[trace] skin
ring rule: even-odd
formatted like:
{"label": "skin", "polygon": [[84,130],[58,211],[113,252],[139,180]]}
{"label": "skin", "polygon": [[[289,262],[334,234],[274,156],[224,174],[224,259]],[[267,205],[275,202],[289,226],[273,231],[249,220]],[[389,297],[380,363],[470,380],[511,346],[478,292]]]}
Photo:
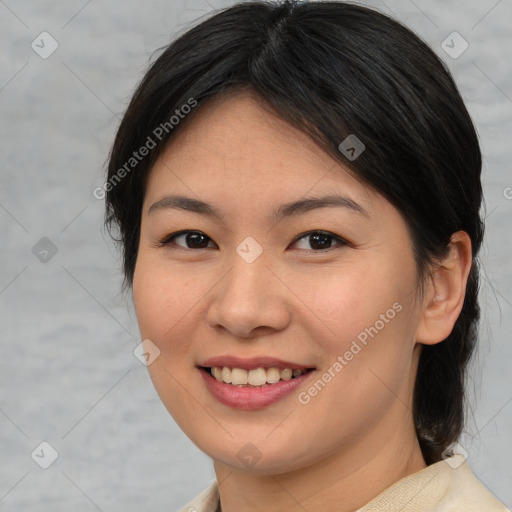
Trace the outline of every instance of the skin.
{"label": "skin", "polygon": [[[165,149],[149,174],[141,219],[140,243],[133,284],[133,297],[142,339],[150,339],[161,353],[148,368],[155,387],[166,408],[190,439],[214,461],[223,512],[297,509],[348,512],[363,506],[394,482],[426,467],[414,429],[412,413],[412,393],[422,344],[438,343],[448,336],[461,309],[471,261],[470,240],[463,231],[453,234],[450,253],[426,283],[423,301],[419,295],[417,274],[409,231],[399,211],[382,196],[352,177],[340,163],[324,153],[310,138],[263,108],[255,96],[247,92],[213,100],[202,106]],[[230,354],[246,358],[268,355],[315,368],[319,378],[349,347],[358,334],[374,324],[396,302],[403,307],[306,406],[300,403],[295,392],[273,405],[254,411],[244,411],[223,405],[210,395],[196,366],[212,356]],[[274,222],[268,218],[272,208],[301,198],[334,193],[347,196],[364,208],[367,216],[347,208],[324,207]],[[167,194],[179,194],[209,202],[222,212],[223,219],[177,209],[159,209],[148,214],[149,207]],[[161,245],[159,241],[181,229],[204,232],[204,248],[187,248],[185,236]],[[248,235],[254,238],[264,251],[253,263],[247,263],[235,250]],[[341,245],[335,237],[326,241],[325,250],[314,249],[314,242],[304,232],[324,230],[349,242]],[[260,458],[251,468],[236,455],[248,442]]]}

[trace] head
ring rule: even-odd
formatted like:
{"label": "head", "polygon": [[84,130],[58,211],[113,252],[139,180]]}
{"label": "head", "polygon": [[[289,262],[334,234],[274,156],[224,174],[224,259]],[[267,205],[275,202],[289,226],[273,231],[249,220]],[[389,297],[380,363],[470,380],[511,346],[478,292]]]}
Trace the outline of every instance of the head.
{"label": "head", "polygon": [[[340,2],[302,3],[246,2],[221,11],[183,34],[161,53],[140,83],[119,126],[108,164],[106,224],[116,230],[122,249],[126,288],[131,287],[142,338],[151,340],[161,352],[148,369],[165,406],[192,440],[213,458],[235,466],[238,450],[249,442],[261,447],[263,467],[277,471],[303,467],[333,450],[362,441],[369,430],[410,417],[426,463],[431,465],[460,436],[464,423],[466,369],[477,339],[478,252],[482,241],[480,151],[473,124],[447,68],[419,38],[401,24],[373,10]],[[326,386],[257,410],[243,411],[217,402],[207,393],[199,367],[210,357],[229,354],[248,358],[265,354],[315,368],[310,384],[330,373]],[[342,196],[341,206],[287,208],[288,216],[272,216],[282,204],[331,195]],[[171,194],[196,201],[169,201]],[[245,247],[255,259],[242,258]]]}

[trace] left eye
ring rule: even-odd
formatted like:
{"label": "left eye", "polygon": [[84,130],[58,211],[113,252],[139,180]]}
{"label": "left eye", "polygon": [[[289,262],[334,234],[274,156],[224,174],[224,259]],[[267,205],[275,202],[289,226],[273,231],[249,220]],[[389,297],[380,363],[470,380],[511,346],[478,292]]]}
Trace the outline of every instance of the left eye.
{"label": "left eye", "polygon": [[[163,240],[161,242],[162,245],[168,245],[172,242],[181,247],[188,249],[203,249],[208,247],[208,240],[212,241],[208,236],[203,233],[199,231],[192,231],[184,231],[173,234],[167,237]],[[182,243],[178,243],[175,241],[181,239],[184,241]]]}
{"label": "left eye", "polygon": [[342,246],[347,244],[343,239],[329,232],[321,231],[313,231],[301,236],[293,243],[295,244],[299,243],[304,240],[309,240],[309,242],[306,242],[312,249],[306,247],[305,250],[312,250],[317,252],[323,250],[331,249],[333,247],[331,245],[333,241],[336,241]]}

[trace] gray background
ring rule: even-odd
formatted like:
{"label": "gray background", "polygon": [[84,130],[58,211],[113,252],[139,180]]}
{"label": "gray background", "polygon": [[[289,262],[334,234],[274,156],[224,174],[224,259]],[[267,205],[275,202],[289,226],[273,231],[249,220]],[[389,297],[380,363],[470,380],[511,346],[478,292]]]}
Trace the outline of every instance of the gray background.
{"label": "gray background", "polygon": [[[130,300],[120,295],[119,257],[102,228],[103,205],[91,192],[103,182],[103,167],[118,121],[154,50],[168,43],[173,35],[185,31],[190,21],[232,3],[215,0],[89,1],[47,2],[0,0],[0,237],[0,327],[1,331],[0,390],[0,511],[47,511],[54,510],[149,512],[176,510],[215,478],[210,461],[183,435],[158,399],[145,368],[131,353],[140,340]],[[478,129],[485,158],[484,173],[487,225],[487,236],[483,251],[481,344],[471,372],[472,413],[461,444],[469,453],[469,465],[486,486],[508,506],[512,506],[512,342],[512,289],[510,220],[512,213],[512,186],[510,137],[512,105],[511,74],[512,4],[511,0],[449,1],[391,0],[367,3],[397,17],[421,35],[445,61],[454,75]],[[56,449],[60,457],[46,470],[40,468],[29,455],[44,440]],[[47,30],[60,46],[48,59],[42,59],[31,47],[31,43],[42,32]],[[470,46],[457,60],[447,55],[440,44],[453,31],[459,32]],[[50,238],[58,253],[41,262],[31,249],[43,237]]]}

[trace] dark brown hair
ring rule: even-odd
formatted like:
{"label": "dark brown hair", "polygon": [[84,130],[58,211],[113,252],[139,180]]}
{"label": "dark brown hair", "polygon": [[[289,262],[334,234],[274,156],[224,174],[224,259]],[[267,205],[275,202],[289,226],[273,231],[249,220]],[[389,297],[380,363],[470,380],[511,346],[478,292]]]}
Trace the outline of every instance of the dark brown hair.
{"label": "dark brown hair", "polygon": [[[420,287],[432,269],[436,258],[445,256],[452,233],[463,229],[471,238],[473,258],[462,311],[450,335],[441,343],[422,347],[414,393],[414,419],[419,442],[427,465],[439,461],[445,449],[459,438],[464,424],[465,384],[466,368],[476,344],[479,313],[477,255],[483,238],[483,225],[479,212],[482,198],[480,149],[474,127],[450,73],[433,51],[415,34],[395,20],[371,9],[343,2],[244,2],[214,14],[177,38],[157,57],[135,92],[117,132],[109,160],[106,190],[106,224],[112,235],[115,227],[122,249],[126,287],[132,283],[137,256],[146,179],[155,160],[175,133],[190,121],[208,98],[250,89],[277,115],[311,136],[326,151],[349,168],[354,175],[391,201],[406,219],[413,242]],[[367,148],[352,162],[337,147],[349,134],[355,134]],[[141,147],[149,147],[143,158],[133,157]],[[192,110],[183,107],[197,102]]]}

